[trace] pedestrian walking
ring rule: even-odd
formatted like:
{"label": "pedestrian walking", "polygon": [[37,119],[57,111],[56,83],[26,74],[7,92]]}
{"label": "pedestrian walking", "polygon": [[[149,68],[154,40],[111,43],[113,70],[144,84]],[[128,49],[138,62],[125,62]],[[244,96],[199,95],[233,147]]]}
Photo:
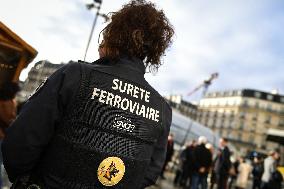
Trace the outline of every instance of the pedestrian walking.
{"label": "pedestrian walking", "polygon": [[264,170],[263,166],[263,162],[260,157],[255,157],[253,161],[253,168],[252,172],[253,180],[253,184],[252,189],[261,189],[261,178]]}
{"label": "pedestrian walking", "polygon": [[236,161],[232,163],[232,165],[229,170],[229,178],[228,185],[228,189],[232,189],[234,184],[235,184],[237,177],[239,173],[238,169],[240,162],[238,158]]}
{"label": "pedestrian walking", "polygon": [[210,189],[213,189],[216,184],[217,184],[217,180],[216,176],[215,167],[216,163],[219,158],[219,155],[220,157],[222,151],[220,150],[222,149],[218,148],[217,151],[216,155],[213,159],[211,171],[210,180]]}
{"label": "pedestrian walking", "polygon": [[275,170],[272,172],[271,177],[268,183],[269,189],[280,189],[282,188],[283,176],[279,170],[277,168],[278,164],[279,166],[280,159],[280,155],[278,151],[275,151],[274,156],[273,156],[275,160],[274,166],[275,164]]}
{"label": "pedestrian walking", "polygon": [[194,150],[193,153],[194,162],[192,178],[191,185],[191,189],[198,189],[200,185],[201,187],[201,189],[207,189],[208,184],[207,181],[208,174],[212,164],[212,155],[210,150],[206,148],[207,139],[203,136],[200,136],[198,140],[198,144]]}
{"label": "pedestrian walking", "polygon": [[228,143],[227,139],[223,138],[221,138],[219,142],[220,153],[219,154],[216,160],[214,167],[214,169],[216,176],[217,189],[227,189],[227,185],[229,173],[229,170],[231,166],[230,156],[230,152],[228,147]]}
{"label": "pedestrian walking", "polygon": [[10,179],[14,187],[33,188],[60,188],[77,189],[81,188],[98,189],[106,188],[115,189],[122,189],[144,188],[155,183],[164,164],[168,138],[171,122],[171,109],[162,96],[144,79],[145,70],[156,71],[161,64],[160,58],[171,43],[174,32],[172,27],[162,10],[158,10],[153,3],[140,0],[133,0],[111,15],[111,20],[102,31],[103,41],[100,45],[99,51],[101,58],[93,63],[75,62],[65,65],[49,77],[46,81],[28,101],[23,107],[19,115],[8,131],[2,145],[4,164]]}
{"label": "pedestrian walking", "polygon": [[166,154],[166,159],[163,166],[161,173],[161,178],[164,179],[165,179],[164,174],[167,164],[170,162],[174,153],[174,136],[171,132],[168,137],[167,147]]}
{"label": "pedestrian walking", "polygon": [[175,186],[180,186],[182,176],[183,166],[185,160],[184,153],[183,153],[186,148],[189,145],[187,144],[186,144],[179,150],[178,155],[174,162],[175,170],[176,168],[174,182],[173,181],[174,185]]}
{"label": "pedestrian walking", "polygon": [[[279,155],[277,151],[270,151],[268,156],[264,161],[264,170],[263,174],[261,178],[262,183],[261,185],[261,189],[272,189],[269,183],[272,179],[272,175],[276,170],[276,161],[279,157]],[[274,187],[273,189],[275,189]]]}
{"label": "pedestrian walking", "polygon": [[245,161],[244,157],[241,157],[239,160],[238,173],[236,183],[236,189],[246,189],[247,187],[249,176],[251,172],[252,168],[250,164],[249,164]]}
{"label": "pedestrian walking", "polygon": [[191,187],[192,177],[193,170],[194,164],[194,159],[193,154],[197,144],[196,141],[197,140],[192,140],[192,141],[185,149],[182,153],[183,162],[182,173],[180,184],[182,186],[185,188],[189,188]]}

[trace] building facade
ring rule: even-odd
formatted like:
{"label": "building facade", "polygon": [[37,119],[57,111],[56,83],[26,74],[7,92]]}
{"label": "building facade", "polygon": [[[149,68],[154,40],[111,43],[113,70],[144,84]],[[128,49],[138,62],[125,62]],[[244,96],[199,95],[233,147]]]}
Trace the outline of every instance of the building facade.
{"label": "building facade", "polygon": [[42,61],[37,62],[31,69],[28,74],[28,76],[24,83],[23,83],[21,92],[19,93],[17,97],[20,102],[26,101],[28,98],[42,82],[58,69],[64,65],[65,64],[54,64],[46,60],[42,60]]}
{"label": "building facade", "polygon": [[196,120],[197,113],[198,109],[198,107],[197,105],[190,102],[186,101],[182,99],[182,95],[168,95],[170,96],[165,96],[165,98],[171,106],[172,107],[179,111],[179,112],[187,117],[188,117],[193,120]]}
{"label": "building facade", "polygon": [[226,137],[237,149],[239,151],[244,154],[255,150],[261,152],[265,152],[279,147],[279,144],[266,141],[267,131],[270,128],[284,130],[284,96],[250,89],[244,89],[242,90],[235,90],[220,92],[208,93],[200,102],[197,115],[197,121],[213,130],[223,137]]}
{"label": "building facade", "polygon": [[214,132],[209,128],[197,122],[196,119],[198,110],[198,106],[195,104],[182,99],[182,95],[168,95],[170,96],[165,96],[165,98],[172,108],[172,121],[171,128],[170,132],[174,134],[174,139],[176,143],[180,147],[184,145],[188,142],[193,140],[197,140],[199,136],[205,136],[208,140],[208,142],[212,144],[215,148],[218,148],[219,135]]}

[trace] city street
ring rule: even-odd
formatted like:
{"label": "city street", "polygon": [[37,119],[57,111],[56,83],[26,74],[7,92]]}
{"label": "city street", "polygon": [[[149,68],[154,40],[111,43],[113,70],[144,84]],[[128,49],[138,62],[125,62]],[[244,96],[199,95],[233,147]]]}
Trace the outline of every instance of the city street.
{"label": "city street", "polygon": [[19,1],[1,1],[0,13],[0,189],[19,188],[72,188],[173,189],[215,189],[219,188],[234,189],[284,189],[284,40],[282,27],[284,23],[284,1],[214,1],[210,0],[200,1],[126,0],[109,1],[101,0],[79,0]]}
{"label": "city street", "polygon": [[[145,189],[184,189],[180,187],[175,187],[173,184],[174,177],[175,175],[173,173],[167,172],[165,174],[166,179],[161,179],[159,178],[156,185],[154,186],[152,186]],[[250,189],[252,188],[252,184],[251,180],[249,180],[248,187],[245,189]],[[216,186],[213,188],[216,189]],[[234,189],[234,187],[231,188]]]}
{"label": "city street", "polygon": [[181,189],[178,187],[174,187],[173,184],[173,180],[175,175],[173,173],[167,172],[165,174],[166,179],[161,179],[159,178],[157,182],[157,185],[146,188],[148,189]]}
{"label": "city street", "polygon": [[[178,187],[173,186],[174,174],[175,173],[167,172],[165,174],[166,179],[161,179],[159,178],[156,185],[146,188],[147,189],[182,189],[184,188]],[[3,184],[4,184],[2,189],[8,189],[11,185],[8,180],[6,173],[5,172],[3,179]],[[250,179],[249,182],[247,189],[251,189],[252,187],[252,183]],[[217,187],[213,188],[216,189],[216,188]],[[231,188],[234,189],[234,187]]]}

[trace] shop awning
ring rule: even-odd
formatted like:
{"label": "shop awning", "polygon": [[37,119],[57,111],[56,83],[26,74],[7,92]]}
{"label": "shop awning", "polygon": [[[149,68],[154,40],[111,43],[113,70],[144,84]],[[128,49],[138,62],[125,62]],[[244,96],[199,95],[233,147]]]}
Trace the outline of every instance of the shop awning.
{"label": "shop awning", "polygon": [[284,145],[284,130],[276,129],[268,129],[267,134],[267,140],[270,141],[276,142],[282,145]]}
{"label": "shop awning", "polygon": [[0,21],[0,85],[2,83],[11,81],[16,82],[18,81],[20,73],[36,56],[38,52],[26,42],[10,29]]}

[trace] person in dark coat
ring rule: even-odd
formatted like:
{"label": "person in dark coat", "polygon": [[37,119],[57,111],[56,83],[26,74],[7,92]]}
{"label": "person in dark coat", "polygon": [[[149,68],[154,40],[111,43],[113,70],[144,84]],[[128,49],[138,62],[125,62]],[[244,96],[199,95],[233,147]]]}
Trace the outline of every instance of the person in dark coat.
{"label": "person in dark coat", "polygon": [[228,189],[232,189],[233,187],[233,185],[235,185],[236,180],[239,173],[238,168],[240,164],[239,158],[234,162],[232,162],[232,165],[230,169],[230,173],[228,181]]}
{"label": "person in dark coat", "polygon": [[229,171],[231,167],[230,154],[229,147],[228,149],[227,143],[228,143],[227,139],[223,138],[221,138],[219,142],[220,152],[217,158],[214,166],[214,170],[216,175],[217,189],[227,189],[227,184],[229,175]]}
{"label": "person in dark coat", "polygon": [[172,117],[171,109],[164,99],[145,79],[146,70],[156,71],[161,64],[160,59],[171,42],[174,31],[163,11],[157,9],[153,3],[140,0],[136,0],[124,5],[122,9],[111,14],[111,22],[102,30],[103,39],[99,51],[101,58],[93,63],[79,62],[72,62],[62,67],[46,80],[44,84],[29,99],[23,107],[19,115],[8,130],[2,145],[4,164],[10,180],[15,188],[58,188],[79,189],[83,188],[94,189],[141,189],[155,183],[160,173],[166,157],[167,143]]}
{"label": "person in dark coat", "polygon": [[[190,187],[191,184],[194,161],[193,153],[195,148],[197,144],[196,145],[196,140],[192,140],[192,142],[188,145],[186,147],[183,151],[181,157],[182,155],[183,164],[182,169],[182,173],[180,183],[181,186]],[[188,184],[189,182],[189,186],[187,186]]]}
{"label": "person in dark coat", "polygon": [[194,150],[193,153],[194,162],[193,167],[193,172],[191,184],[191,189],[198,189],[200,185],[201,187],[201,189],[207,189],[207,180],[208,174],[210,170],[212,163],[212,155],[209,149],[207,149],[205,145],[206,145],[207,140],[206,137],[202,136],[200,136],[198,140],[198,144]]}
{"label": "person in dark coat", "polygon": [[221,149],[219,149],[221,148],[217,149],[217,151],[216,155],[213,159],[211,172],[210,183],[210,189],[213,189],[216,184],[217,184],[217,180],[216,176],[215,167],[216,163],[219,158],[219,157],[221,154]]}
{"label": "person in dark coat", "polygon": [[279,166],[280,160],[280,154],[278,150],[276,150],[273,155],[275,159],[275,167],[276,169],[272,172],[271,177],[268,184],[268,189],[280,189],[282,188],[283,176],[279,170],[276,168]]}
{"label": "person in dark coat", "polygon": [[164,175],[165,169],[167,165],[171,160],[174,153],[174,136],[171,132],[170,135],[168,137],[167,148],[166,155],[166,159],[163,166],[161,173],[161,178],[164,179],[165,179]]}
{"label": "person in dark coat", "polygon": [[264,170],[263,163],[263,162],[260,157],[255,157],[253,163],[253,168],[252,172],[253,180],[253,185],[252,189],[261,189],[261,178]]}

